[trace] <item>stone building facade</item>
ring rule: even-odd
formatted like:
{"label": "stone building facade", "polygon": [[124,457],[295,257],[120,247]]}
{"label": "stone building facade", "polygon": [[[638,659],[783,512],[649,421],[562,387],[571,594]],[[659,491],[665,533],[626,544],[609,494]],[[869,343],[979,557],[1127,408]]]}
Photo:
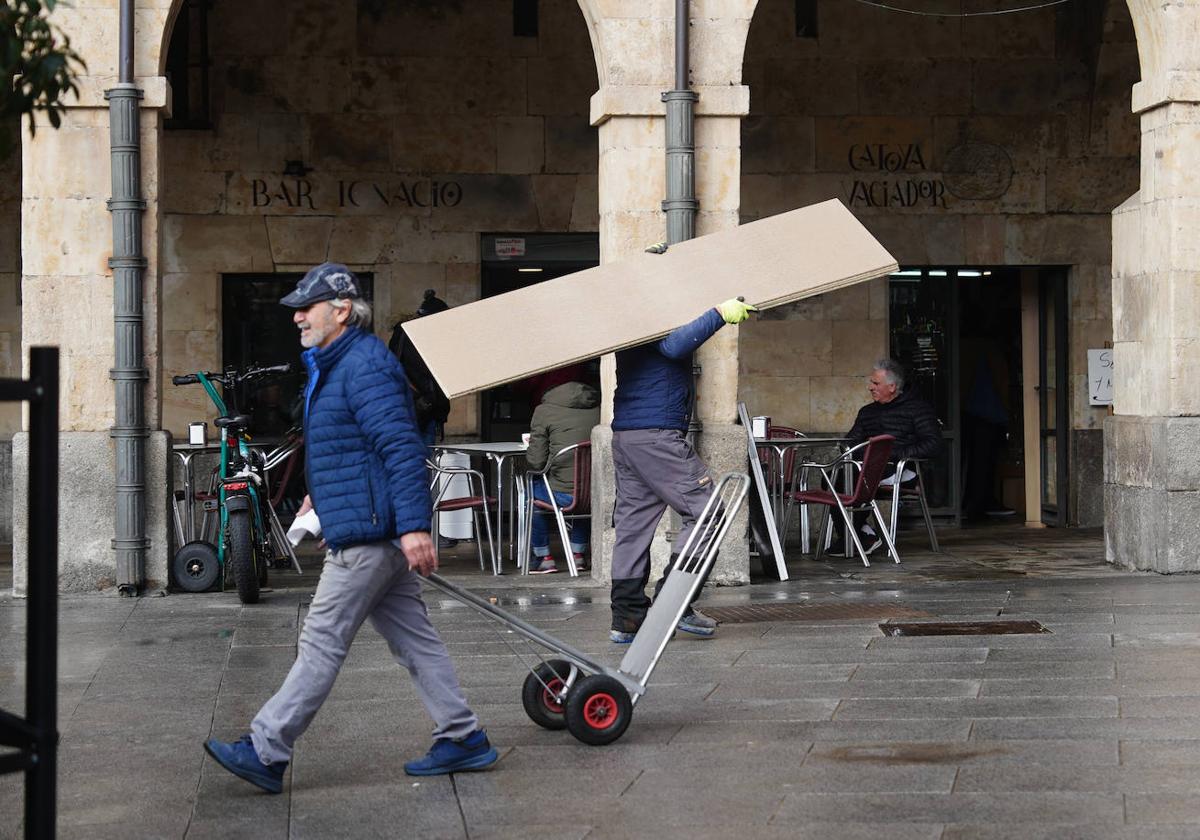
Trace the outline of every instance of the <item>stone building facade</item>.
{"label": "stone building facade", "polygon": [[[905,0],[912,16],[851,0],[692,0],[690,82],[697,94],[697,235],[831,197],[843,200],[906,267],[1061,268],[1067,280],[1071,522],[1106,525],[1112,562],[1163,571],[1196,567],[1186,550],[1200,479],[1168,455],[1200,440],[1190,382],[1200,269],[1197,241],[1200,0],[1101,0],[1016,14],[966,16],[1007,6],[998,0]],[[617,259],[663,237],[665,178],[662,92],[673,86],[673,2],[620,0],[454,1],[302,0],[292,3],[154,0],[137,4],[135,72],[142,98],[147,398],[150,449],[148,587],[167,583],[169,437],[210,412],[198,391],[169,386],[173,374],[222,366],[233,330],[226,289],[238,278],[290,275],[324,259],[341,260],[370,277],[380,332],[414,309],[426,287],[456,306],[482,294],[485,235],[594,234],[602,262]],[[0,367],[15,372],[27,347],[48,342],[63,347],[63,431],[64,589],[111,586],[113,416],[108,127],[104,92],[116,81],[116,0],[89,0],[54,12],[89,64],[61,130],[44,126],[0,176],[22,210],[0,212],[0,293],[12,301],[0,320]],[[701,449],[716,470],[740,467],[744,458],[736,402],[800,429],[843,431],[865,398],[861,376],[890,346],[889,280],[779,309],[745,326],[724,330],[698,354]],[[1112,345],[1116,356],[1115,416],[1088,404],[1086,350]],[[0,432],[12,438],[14,486],[23,480],[24,436],[11,406],[0,415]],[[456,400],[448,434],[478,435],[480,402]],[[722,553],[719,580],[745,581],[750,569],[745,546]],[[13,515],[17,587],[22,586],[24,512],[18,491]],[[596,520],[607,523],[612,476],[598,469]],[[606,359],[602,372],[611,409],[612,367]],[[191,27],[182,58],[180,25]],[[594,438],[604,454],[605,426]]]}

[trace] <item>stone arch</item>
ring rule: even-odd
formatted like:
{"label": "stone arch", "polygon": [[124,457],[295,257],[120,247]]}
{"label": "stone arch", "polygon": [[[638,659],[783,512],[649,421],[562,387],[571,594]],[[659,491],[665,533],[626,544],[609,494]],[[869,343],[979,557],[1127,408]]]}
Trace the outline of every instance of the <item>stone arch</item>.
{"label": "stone arch", "polygon": [[186,0],[171,0],[170,5],[165,11],[165,15],[155,22],[161,26],[161,30],[154,33],[143,42],[157,46],[157,55],[153,56],[158,76],[166,76],[166,64],[171,39],[177,18]]}

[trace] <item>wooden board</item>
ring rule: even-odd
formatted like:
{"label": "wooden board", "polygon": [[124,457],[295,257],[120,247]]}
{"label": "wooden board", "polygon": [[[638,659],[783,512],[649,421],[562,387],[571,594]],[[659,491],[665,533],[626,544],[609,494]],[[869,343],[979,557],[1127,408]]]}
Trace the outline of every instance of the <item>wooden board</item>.
{"label": "wooden board", "polygon": [[447,395],[453,398],[660,338],[726,299],[739,296],[763,309],[828,292],[896,271],[898,263],[836,198],[674,245],[663,255],[639,253],[630,257],[404,323],[403,327]]}

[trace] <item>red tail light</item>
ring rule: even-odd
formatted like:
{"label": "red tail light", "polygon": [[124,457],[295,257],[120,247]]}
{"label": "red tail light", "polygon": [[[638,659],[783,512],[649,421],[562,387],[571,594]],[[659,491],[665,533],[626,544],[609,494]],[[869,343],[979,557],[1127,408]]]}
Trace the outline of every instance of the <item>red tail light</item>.
{"label": "red tail light", "polygon": [[243,490],[247,489],[247,482],[233,482],[224,484],[227,491],[232,490]]}

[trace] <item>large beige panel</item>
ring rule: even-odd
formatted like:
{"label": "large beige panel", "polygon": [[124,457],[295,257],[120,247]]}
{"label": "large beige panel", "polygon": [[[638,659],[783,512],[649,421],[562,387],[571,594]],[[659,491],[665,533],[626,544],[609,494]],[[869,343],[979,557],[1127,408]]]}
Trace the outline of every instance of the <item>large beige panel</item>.
{"label": "large beige panel", "polygon": [[[886,274],[896,269],[896,262],[839,201],[829,201],[676,245],[665,255],[636,254],[629,258],[408,323],[404,326],[448,396],[458,396],[658,338],[692,319],[713,303],[738,295],[763,308],[834,290]],[[553,312],[552,317],[527,319],[522,326],[519,341],[514,340],[511,312]],[[488,353],[463,353],[463,336],[471,336],[475,346],[494,349]]]}

